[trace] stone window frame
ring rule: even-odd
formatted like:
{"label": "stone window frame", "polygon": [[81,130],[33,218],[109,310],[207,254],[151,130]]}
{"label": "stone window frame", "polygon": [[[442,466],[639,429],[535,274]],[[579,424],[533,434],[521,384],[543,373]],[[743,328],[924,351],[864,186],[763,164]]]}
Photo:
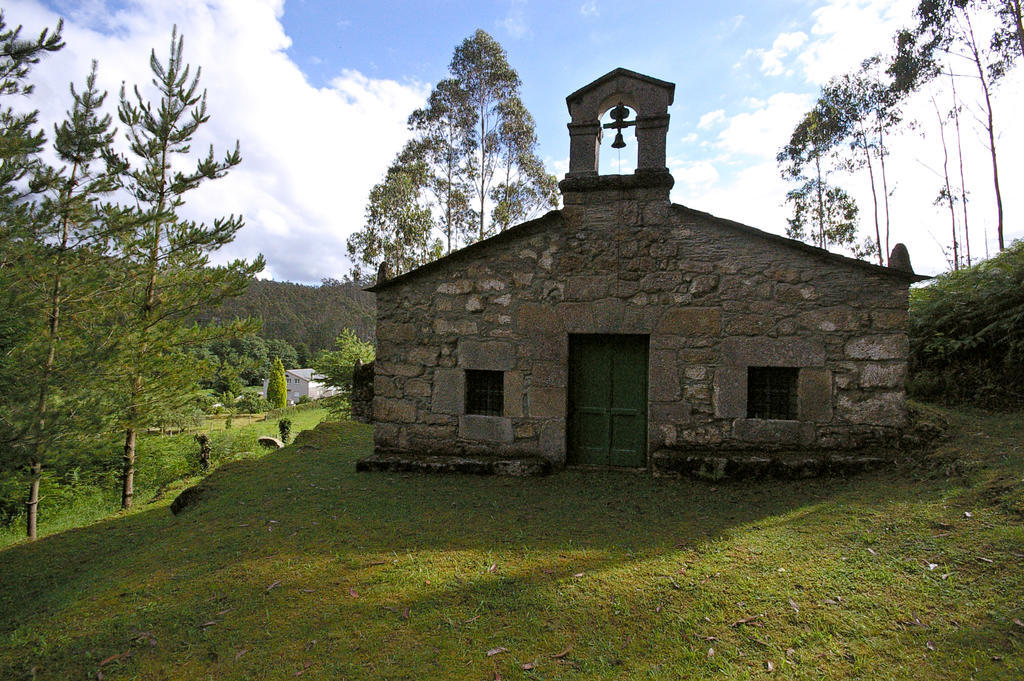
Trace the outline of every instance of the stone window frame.
{"label": "stone window frame", "polygon": [[747,416],[748,373],[749,367],[799,368],[797,380],[797,410],[795,422],[827,422],[832,420],[835,392],[832,382],[832,372],[825,367],[825,352],[823,342],[799,337],[776,338],[760,337],[724,339],[722,346],[722,363],[715,369],[714,390],[715,417],[733,419],[737,422],[760,421],[765,419],[752,419]]}
{"label": "stone window frame", "polygon": [[747,366],[748,385],[747,396],[747,418],[756,418],[772,420],[799,420],[798,390],[800,367],[779,367]]}
{"label": "stone window frame", "polygon": [[[502,340],[459,338],[456,354],[456,366],[450,368],[440,367],[434,368],[431,401],[431,412],[455,416],[458,421],[458,435],[460,439],[493,443],[511,443],[514,439],[512,418],[522,416],[523,388],[522,372],[515,371],[516,357],[516,346],[510,342]],[[466,412],[466,370],[503,371],[503,407],[501,415],[470,414]]]}
{"label": "stone window frame", "polygon": [[500,370],[480,369],[464,369],[464,414],[469,415],[492,416],[504,416],[505,372]]}

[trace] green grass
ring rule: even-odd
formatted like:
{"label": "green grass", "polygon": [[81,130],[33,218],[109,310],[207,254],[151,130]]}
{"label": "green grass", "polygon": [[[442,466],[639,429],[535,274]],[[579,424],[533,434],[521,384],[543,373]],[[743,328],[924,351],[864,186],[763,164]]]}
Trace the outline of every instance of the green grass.
{"label": "green grass", "polygon": [[[42,486],[38,533],[42,536],[79,527],[107,518],[120,509],[120,484],[117,478],[120,459],[120,441],[112,440],[109,445],[109,464],[106,472],[96,472],[86,481],[71,485],[45,477]],[[137,505],[146,505],[155,497],[173,496],[199,473],[198,448],[192,432],[167,436],[143,434],[138,441],[135,482],[135,499]],[[231,428],[225,430],[223,420],[218,423],[211,421],[200,430],[211,435],[212,460],[215,466],[234,460],[261,458],[268,452],[257,444],[257,438],[267,434],[278,438],[278,417],[247,423],[247,416],[236,417]],[[324,408],[289,409],[280,415],[292,419],[292,435],[314,427],[329,413]],[[0,527],[0,548],[24,540],[24,517],[19,517],[7,527]]]}
{"label": "green grass", "polygon": [[645,475],[571,470],[541,479],[355,474],[354,460],[369,451],[371,428],[352,423],[324,424],[273,456],[225,464],[206,480],[211,494],[176,518],[166,509],[172,495],[124,516],[0,550],[0,678],[103,679],[491,679],[823,679],[1020,679],[1024,673],[1024,553],[1024,419],[1018,414],[949,413],[957,436],[921,464],[845,479],[725,484],[651,478]]}

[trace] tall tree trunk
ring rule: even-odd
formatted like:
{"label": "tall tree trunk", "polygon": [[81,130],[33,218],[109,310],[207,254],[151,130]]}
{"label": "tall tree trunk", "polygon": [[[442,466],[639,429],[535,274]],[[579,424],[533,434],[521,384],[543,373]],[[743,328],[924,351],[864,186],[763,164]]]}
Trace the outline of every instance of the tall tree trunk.
{"label": "tall tree trunk", "polygon": [[944,153],[943,172],[945,184],[945,194],[951,217],[953,260],[952,266],[954,271],[959,270],[959,258],[958,237],[957,233],[955,212],[948,173],[948,151],[944,134],[944,125],[939,107],[933,96],[932,100],[936,113],[939,125],[940,139]]}
{"label": "tall tree trunk", "polygon": [[866,134],[862,133],[860,136],[868,170],[873,202],[873,214],[876,237],[876,249],[879,266],[884,266],[878,211],[878,204],[873,167],[871,159],[870,151],[868,147]]}
{"label": "tall tree trunk", "polygon": [[1000,252],[1004,251],[1004,221],[1002,200],[999,180],[997,156],[994,131],[993,112],[989,86],[979,48],[976,41],[969,15],[965,15],[968,29],[969,45],[978,73],[981,86],[983,91],[987,117],[986,124],[986,130],[988,135],[993,169],[993,178],[997,212],[997,231],[998,243]]}
{"label": "tall tree trunk", "polygon": [[825,230],[824,209],[824,205],[822,181],[822,174],[820,160],[820,156],[816,154],[815,158],[817,182],[816,185],[817,205],[818,203],[817,213],[819,229],[819,247],[827,250],[827,244]]}
{"label": "tall tree trunk", "polygon": [[953,110],[958,150],[959,169],[961,189],[961,199],[963,218],[963,225],[964,243],[966,250],[966,258],[968,267],[972,265],[972,259],[970,245],[969,229],[967,205],[967,196],[965,183],[964,164],[963,160],[961,131],[959,123],[959,104],[955,84],[955,76],[950,72],[950,78],[953,101]]}
{"label": "tall tree trunk", "polygon": [[879,146],[878,151],[883,191],[883,195],[885,215],[885,249],[886,263],[891,252],[890,239],[890,223],[889,194],[885,163],[886,149],[884,141],[884,130],[880,119],[878,119],[878,124]]}
{"label": "tall tree trunk", "polygon": [[1007,9],[1013,21],[1016,30],[1016,34],[1018,41],[1018,47],[1020,48],[1022,56],[1024,56],[1024,19],[1022,19],[1022,5],[1021,0],[1005,0]]}
{"label": "tall tree trunk", "polygon": [[[59,340],[64,257],[68,247],[70,226],[68,217],[64,215],[61,225],[61,237],[54,266],[54,277],[49,299],[50,307],[47,328],[47,354],[40,379],[36,410],[35,426],[33,435],[29,499],[26,505],[26,521],[27,539],[32,540],[37,539],[37,516],[39,496],[39,489],[44,455],[46,424],[50,383],[56,358],[57,345]],[[70,199],[75,185],[78,168],[77,162],[72,168],[63,198]]]}
{"label": "tall tree trunk", "polygon": [[30,483],[29,496],[26,505],[26,535],[29,540],[35,540],[37,537],[37,509],[39,501],[39,493],[42,465],[37,461],[30,464]]}
{"label": "tall tree trunk", "polygon": [[121,479],[122,477],[122,495],[121,508],[127,510],[131,508],[133,500],[133,489],[134,469],[136,442],[136,430],[134,426],[129,426],[126,431],[123,453]]}
{"label": "tall tree trunk", "polygon": [[480,113],[481,136],[480,140],[481,154],[480,177],[480,210],[479,239],[483,240],[484,236],[485,218],[485,200],[486,178],[485,168],[486,152],[486,130],[485,107],[481,103],[479,115]]}

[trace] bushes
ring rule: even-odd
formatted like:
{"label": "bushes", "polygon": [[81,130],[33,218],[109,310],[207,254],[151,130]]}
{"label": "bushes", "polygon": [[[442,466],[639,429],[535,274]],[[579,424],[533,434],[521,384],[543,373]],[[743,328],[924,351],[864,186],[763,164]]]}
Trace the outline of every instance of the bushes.
{"label": "bushes", "polygon": [[975,266],[937,277],[931,285],[911,291],[910,316],[910,378],[907,388],[913,397],[949,404],[968,403],[987,408],[1012,408],[1024,406],[1024,242],[1018,240],[1002,253]]}

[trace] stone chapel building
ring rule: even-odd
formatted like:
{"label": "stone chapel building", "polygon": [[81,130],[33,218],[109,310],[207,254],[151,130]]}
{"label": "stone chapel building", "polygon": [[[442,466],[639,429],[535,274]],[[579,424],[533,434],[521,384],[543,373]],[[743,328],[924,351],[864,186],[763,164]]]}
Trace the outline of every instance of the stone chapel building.
{"label": "stone chapel building", "polygon": [[[828,468],[850,454],[897,440],[906,422],[904,382],[907,363],[908,286],[917,280],[900,245],[887,268],[852,259],[670,202],[673,179],[666,167],[666,141],[674,84],[619,68],[568,96],[571,168],[560,185],[564,207],[369,288],[377,298],[377,355],[373,385],[374,455],[359,463],[361,469],[432,469],[459,456],[468,471],[541,472],[579,463],[720,476],[728,467],[772,467],[788,461],[815,462]],[[597,173],[603,114],[621,103],[634,111],[638,156],[635,174],[602,176]]]}

